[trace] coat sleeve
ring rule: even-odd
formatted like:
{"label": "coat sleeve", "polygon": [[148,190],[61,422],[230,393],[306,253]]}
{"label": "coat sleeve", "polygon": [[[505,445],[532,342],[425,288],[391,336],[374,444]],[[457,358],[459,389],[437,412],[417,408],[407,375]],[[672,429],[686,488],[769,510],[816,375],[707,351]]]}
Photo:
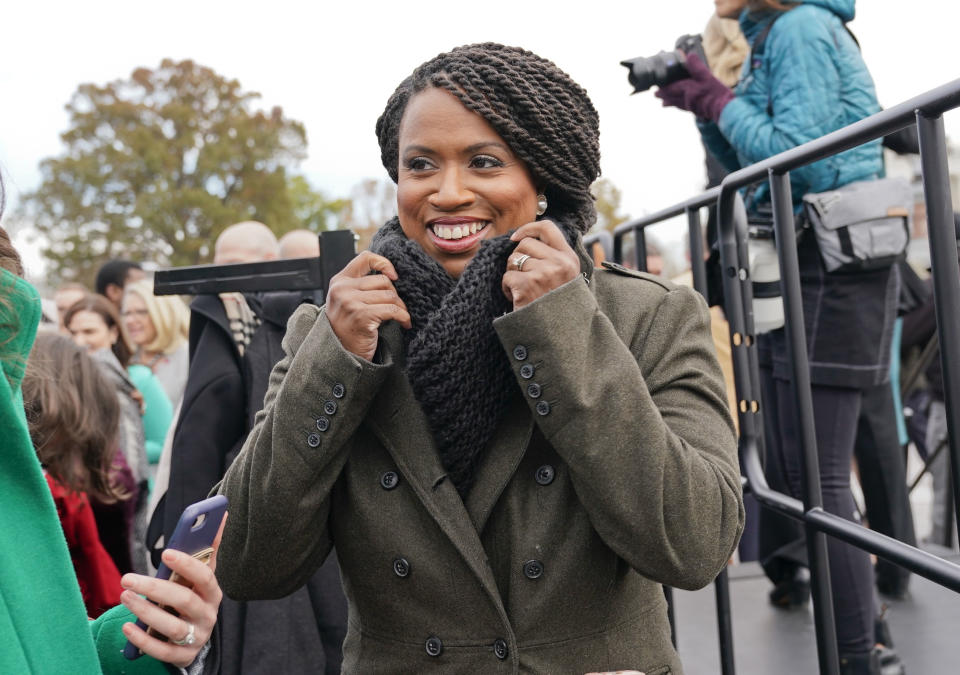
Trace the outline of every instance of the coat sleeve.
{"label": "coat sleeve", "polygon": [[741,168],[735,149],[721,132],[715,122],[697,119],[697,127],[701,135],[705,151],[711,154],[723,168],[729,172],[733,172]]}
{"label": "coat sleeve", "polygon": [[[583,281],[577,279],[521,309],[494,322],[521,386],[528,392],[530,370],[522,371],[525,364],[533,366],[539,397],[527,398],[542,433],[568,465],[574,488],[596,531],[609,547],[641,574],[658,582],[689,589],[707,585],[727,563],[743,529],[744,513],[735,438],[711,335],[708,309],[700,296],[688,288],[666,287],[649,280],[620,278],[620,290],[609,308],[635,307],[636,311],[617,310],[616,327]],[[638,295],[648,307],[638,309]]]}
{"label": "coat sleeve", "polygon": [[[251,600],[281,598],[303,585],[328,554],[333,544],[328,528],[331,491],[347,460],[352,438],[392,364],[375,364],[348,353],[338,341],[323,310],[312,305],[303,305],[291,316],[283,342],[284,356],[272,370],[263,406],[239,455],[229,469],[218,491],[229,499],[229,514],[218,557],[217,576],[226,594],[237,600]],[[329,402],[335,403],[334,413],[324,409]]]}

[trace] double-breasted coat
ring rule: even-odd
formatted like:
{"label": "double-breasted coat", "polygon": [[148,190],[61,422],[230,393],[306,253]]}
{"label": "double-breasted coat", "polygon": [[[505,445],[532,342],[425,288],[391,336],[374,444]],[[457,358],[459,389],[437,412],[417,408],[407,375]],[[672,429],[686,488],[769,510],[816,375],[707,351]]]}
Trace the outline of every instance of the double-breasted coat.
{"label": "double-breasted coat", "polygon": [[690,590],[708,584],[727,562],[742,529],[744,516],[734,434],[709,328],[709,313],[700,295],[654,277],[621,269],[592,272],[493,322],[517,381],[512,403],[500,421],[467,498],[463,501],[440,463],[428,424],[405,376],[402,331],[395,323],[384,324],[373,363],[344,350],[321,307],[303,305],[291,318],[284,341],[286,355],[275,368],[258,422],[219,489],[230,499],[230,514],[218,560],[218,575],[226,594],[245,599],[278,598],[304,582],[335,544],[350,609],[343,664],[345,673],[577,673],[634,668],[651,675],[683,672],[670,640],[662,583]]}

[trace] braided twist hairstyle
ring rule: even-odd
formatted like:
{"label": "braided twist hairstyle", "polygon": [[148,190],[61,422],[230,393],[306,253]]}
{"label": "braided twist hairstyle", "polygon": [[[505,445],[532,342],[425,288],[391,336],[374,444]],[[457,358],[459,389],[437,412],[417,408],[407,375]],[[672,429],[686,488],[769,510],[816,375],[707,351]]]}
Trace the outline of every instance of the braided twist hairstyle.
{"label": "braided twist hairstyle", "polygon": [[393,93],[376,125],[383,165],[395,183],[398,179],[399,157],[399,128],[407,104],[412,97],[429,86],[444,89],[458,98],[465,106],[483,117],[527,165],[537,185],[542,186],[549,204],[546,216],[570,225],[582,233],[589,229],[597,218],[590,186],[599,174],[599,122],[597,113],[585,91],[552,62],[520,48],[490,42],[459,47],[437,56],[418,67]]}

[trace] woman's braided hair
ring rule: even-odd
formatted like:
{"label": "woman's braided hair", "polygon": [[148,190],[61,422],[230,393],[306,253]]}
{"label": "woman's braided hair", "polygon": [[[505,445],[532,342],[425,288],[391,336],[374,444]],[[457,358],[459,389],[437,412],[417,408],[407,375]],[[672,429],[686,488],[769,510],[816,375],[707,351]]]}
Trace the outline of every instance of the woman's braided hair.
{"label": "woman's braided hair", "polygon": [[529,168],[536,184],[542,187],[549,203],[547,215],[584,232],[595,223],[596,213],[590,187],[599,174],[599,122],[597,113],[585,90],[552,62],[523,49],[492,43],[483,43],[459,47],[437,56],[418,67],[393,93],[376,125],[383,165],[394,182],[398,181],[399,158],[399,130],[405,109],[412,96],[430,86],[444,89],[454,95],[469,109],[479,114],[492,126]]}

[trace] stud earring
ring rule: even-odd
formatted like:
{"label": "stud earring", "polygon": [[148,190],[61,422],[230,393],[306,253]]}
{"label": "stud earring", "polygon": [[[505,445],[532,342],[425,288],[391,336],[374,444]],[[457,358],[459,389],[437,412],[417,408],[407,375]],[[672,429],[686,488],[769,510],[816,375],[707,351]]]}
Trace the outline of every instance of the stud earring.
{"label": "stud earring", "polygon": [[536,212],[538,216],[543,215],[547,209],[548,205],[546,196],[542,193],[537,195],[537,208]]}

